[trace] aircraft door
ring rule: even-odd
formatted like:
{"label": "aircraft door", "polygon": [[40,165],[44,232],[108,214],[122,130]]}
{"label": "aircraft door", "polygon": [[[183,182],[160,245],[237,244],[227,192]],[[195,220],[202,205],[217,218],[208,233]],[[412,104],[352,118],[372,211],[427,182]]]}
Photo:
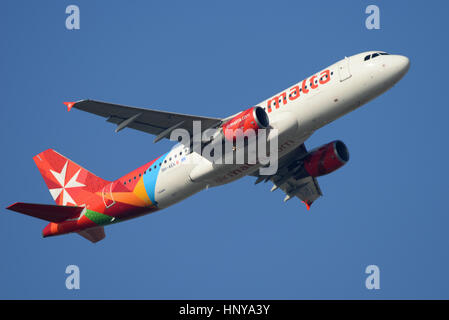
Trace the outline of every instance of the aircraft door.
{"label": "aircraft door", "polygon": [[112,182],[104,187],[102,191],[102,196],[104,204],[106,208],[106,209],[111,207],[115,204],[115,200],[114,200],[112,191],[113,189],[114,182]]}
{"label": "aircraft door", "polygon": [[345,57],[345,59],[341,61],[338,65],[339,76],[340,78],[340,82],[344,81],[348,79],[352,76],[350,72],[349,59],[348,57]]}

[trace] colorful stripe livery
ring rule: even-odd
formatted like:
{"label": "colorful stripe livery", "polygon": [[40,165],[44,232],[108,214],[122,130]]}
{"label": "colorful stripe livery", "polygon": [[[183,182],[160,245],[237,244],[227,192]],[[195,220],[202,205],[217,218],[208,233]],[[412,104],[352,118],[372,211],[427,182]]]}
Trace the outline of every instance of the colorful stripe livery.
{"label": "colorful stripe livery", "polygon": [[154,211],[158,209],[155,197],[155,189],[160,170],[160,165],[165,158],[166,154],[146,164],[115,181],[110,182],[100,178],[53,150],[49,149],[33,157],[37,166],[42,175],[50,193],[57,205],[84,207],[79,216],[62,222],[51,222],[43,230],[44,237],[75,232],[85,229],[114,223],[136,217]]}

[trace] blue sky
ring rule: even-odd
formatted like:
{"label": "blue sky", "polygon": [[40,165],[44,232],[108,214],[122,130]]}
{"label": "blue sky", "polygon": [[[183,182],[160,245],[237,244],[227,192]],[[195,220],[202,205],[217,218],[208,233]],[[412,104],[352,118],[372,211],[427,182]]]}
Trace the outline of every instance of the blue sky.
{"label": "blue sky", "polygon": [[[87,98],[191,114],[224,117],[241,111],[346,56],[368,50],[382,50],[409,56],[412,67],[404,79],[384,95],[315,133],[306,144],[310,148],[338,139],[345,141],[352,157],[345,167],[319,180],[324,195],[307,211],[297,199],[284,203],[281,191],[270,193],[268,184],[253,185],[252,178],[204,191],[166,210],[106,228],[107,238],[94,246],[77,234],[45,239],[40,236],[45,222],[2,209],[0,216],[0,298],[115,299],[338,299],[449,298],[449,216],[447,201],[449,112],[445,84],[448,71],[447,2],[374,1],[16,1],[8,0],[0,3],[0,55],[1,119],[0,132],[2,151],[0,209],[14,202],[52,203],[52,199],[31,157],[51,147],[105,179],[115,179],[167,151],[173,144],[166,140],[153,145],[151,135],[126,129],[116,135],[112,125],[97,117],[75,110],[69,113],[61,102]],[[76,3],[81,11],[81,30],[70,31],[65,28],[65,7]],[[72,263],[81,267],[81,290],[65,289],[65,268]],[[381,30],[365,29],[365,7],[370,4],[378,4],[381,14]],[[380,291],[365,289],[365,267],[371,264],[380,266]]]}

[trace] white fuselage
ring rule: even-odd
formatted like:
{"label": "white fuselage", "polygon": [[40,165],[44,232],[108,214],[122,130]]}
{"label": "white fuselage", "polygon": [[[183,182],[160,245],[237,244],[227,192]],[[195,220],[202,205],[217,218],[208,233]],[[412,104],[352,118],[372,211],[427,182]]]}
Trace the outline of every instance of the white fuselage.
{"label": "white fuselage", "polygon": [[[263,107],[268,114],[270,126],[278,130],[278,158],[284,156],[302,144],[316,130],[361,106],[389,89],[405,75],[409,67],[409,59],[399,55],[380,55],[365,61],[365,57],[380,51],[370,51],[347,57],[309,77],[257,105]],[[209,160],[194,152],[189,153],[188,149],[179,143],[167,154],[156,183],[155,190],[155,198],[159,208],[164,208],[182,200],[200,191],[205,188],[228,183],[252,173],[259,169],[260,165],[236,164],[230,165],[212,166]],[[199,165],[201,169],[210,171],[206,179],[199,181],[192,181],[190,174]],[[182,152],[184,160],[180,161]],[[295,93],[300,89],[299,96]]]}

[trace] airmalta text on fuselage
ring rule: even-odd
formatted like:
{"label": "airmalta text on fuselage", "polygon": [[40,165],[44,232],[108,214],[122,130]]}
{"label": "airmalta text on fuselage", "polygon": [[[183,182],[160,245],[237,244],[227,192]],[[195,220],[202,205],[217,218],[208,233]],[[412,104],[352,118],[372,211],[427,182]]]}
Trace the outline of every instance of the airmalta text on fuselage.
{"label": "airmalta text on fuselage", "polygon": [[[311,90],[318,88],[319,84],[323,85],[330,81],[331,72],[328,68],[319,74],[319,78],[317,81],[318,75],[315,75],[307,79],[303,80],[301,86],[298,84],[287,90],[267,100],[266,105],[266,109],[268,113],[273,111],[272,107],[274,103],[275,109],[279,109],[281,100],[285,106],[289,100],[293,101],[300,97],[301,93],[306,95]],[[288,95],[288,100],[287,99],[287,91],[290,91]]]}

